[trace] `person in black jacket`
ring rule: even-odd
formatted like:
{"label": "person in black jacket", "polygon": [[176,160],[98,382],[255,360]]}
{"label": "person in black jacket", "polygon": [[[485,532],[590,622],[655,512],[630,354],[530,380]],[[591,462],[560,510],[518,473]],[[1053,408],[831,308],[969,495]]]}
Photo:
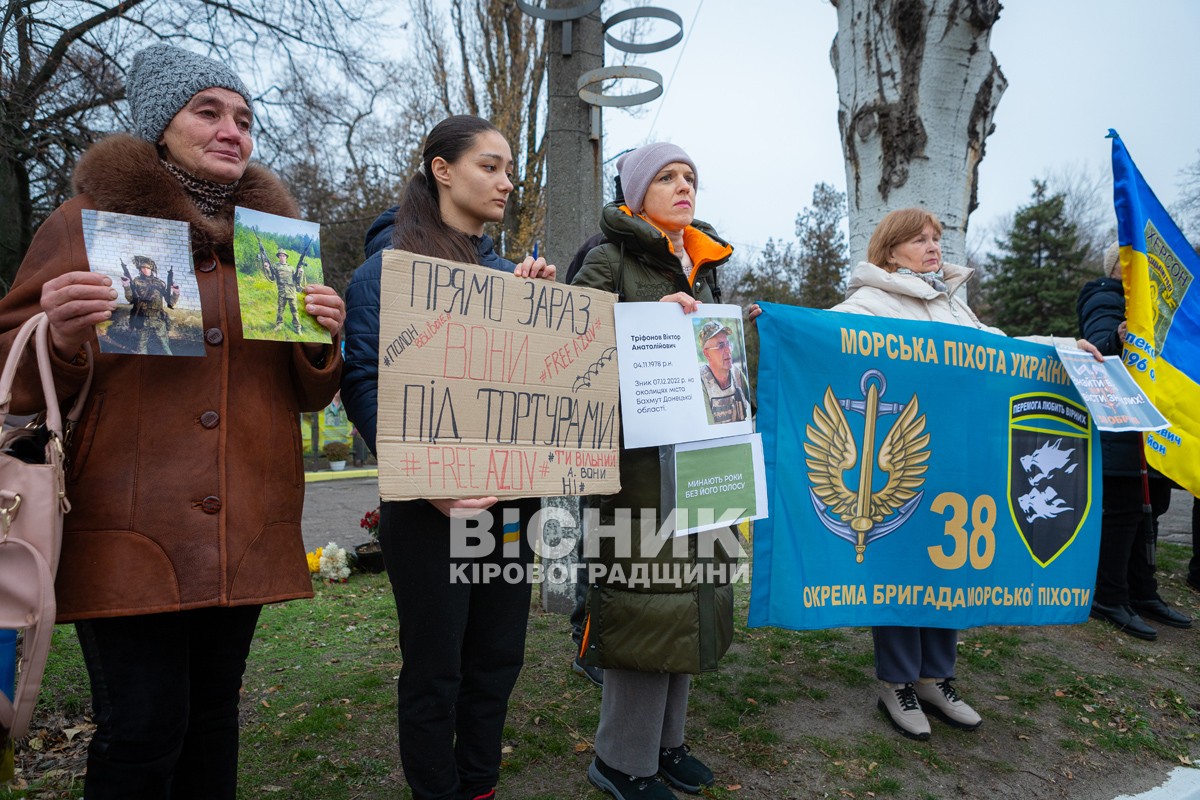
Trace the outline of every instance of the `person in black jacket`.
{"label": "person in black jacket", "polygon": [[[450,581],[452,563],[532,563],[532,551],[524,531],[541,504],[538,498],[500,502],[494,497],[381,502],[379,539],[397,608],[402,665],[398,680],[398,737],[401,760],[414,800],[492,800],[499,773],[502,734],[509,696],[522,666],[530,592],[528,582],[493,581],[477,584]],[[554,280],[556,269],[543,259],[528,258],[518,265],[497,255],[483,226],[501,221],[512,187],[512,156],[508,143],[492,124],[473,116],[453,116],[433,127],[424,145],[422,170],[409,180],[399,204],[381,215],[367,234],[367,259],[356,271],[347,290],[346,365],[341,392],[348,414],[372,451],[376,452],[378,409],[378,353],[382,251],[389,246],[444,259],[469,262],[526,277]],[[491,554],[468,559],[451,553],[450,517],[490,509],[495,520],[491,533],[499,541],[506,507],[518,510],[522,533],[516,559],[504,559],[499,547]]]}
{"label": "person in black jacket", "polygon": [[[1103,467],[1103,505],[1100,552],[1091,616],[1109,623],[1135,637],[1151,641],[1157,639],[1157,631],[1145,621],[1145,617],[1176,628],[1191,628],[1191,619],[1168,606],[1158,594],[1155,576],[1154,551],[1159,517],[1166,511],[1170,501],[1171,483],[1155,471],[1143,478],[1145,468],[1142,434],[1135,432],[1100,432]],[[1122,355],[1125,331],[1125,303],[1116,243],[1105,254],[1106,277],[1091,281],[1082,288],[1076,305],[1081,334],[1106,355]]]}

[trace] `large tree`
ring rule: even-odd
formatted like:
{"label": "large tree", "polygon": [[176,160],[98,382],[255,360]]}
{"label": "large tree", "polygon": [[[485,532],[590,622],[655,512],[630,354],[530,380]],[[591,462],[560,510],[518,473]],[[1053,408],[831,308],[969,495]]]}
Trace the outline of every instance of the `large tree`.
{"label": "large tree", "polygon": [[75,159],[91,143],[107,132],[130,128],[124,104],[125,73],[135,52],[154,41],[166,40],[232,63],[252,87],[259,89],[258,156],[286,153],[296,119],[304,112],[296,97],[276,87],[289,85],[296,75],[334,73],[353,98],[378,86],[380,61],[366,54],[364,44],[373,41],[378,0],[261,0],[255,3],[231,3],[224,0],[128,0],[108,5],[90,0],[7,0],[0,15],[0,291],[8,286],[39,222],[70,195],[70,176]]}
{"label": "large tree", "polygon": [[[846,197],[828,184],[820,183],[814,187],[812,204],[797,215],[795,226],[796,242],[769,239],[759,257],[750,262],[731,285],[731,295],[726,301],[745,305],[760,300],[823,309],[834,305],[843,299],[845,277],[849,263],[845,237],[841,226],[846,214]],[[756,327],[747,332],[747,346],[752,376],[756,374],[758,347]]]}
{"label": "large tree", "polygon": [[514,256],[530,252],[534,241],[541,238],[546,218],[543,192],[545,157],[544,83],[547,51],[542,21],[522,12],[513,0],[449,0],[449,25],[435,0],[411,0],[417,43],[417,64],[432,86],[436,102],[430,109],[430,125],[445,115],[464,113],[488,118],[506,138],[513,151],[515,189],[505,210],[505,219],[496,234],[498,252]]}
{"label": "large tree", "polygon": [[1183,168],[1180,173],[1181,194],[1175,210],[1176,222],[1192,243],[1195,248],[1200,252],[1200,153],[1197,159]]}
{"label": "large tree", "polygon": [[993,129],[993,116],[1007,83],[989,47],[991,29],[1001,14],[999,0],[830,0],[837,10],[839,26],[830,54],[839,88],[839,122],[846,168],[850,223],[850,250],[853,258],[865,257],[867,243],[876,224],[890,209],[921,205],[939,215],[945,226],[943,247],[948,259],[961,263],[965,255],[965,234],[969,215],[976,207],[977,169],[985,151],[985,140]]}
{"label": "large tree", "polygon": [[1010,229],[996,240],[998,251],[985,267],[987,278],[983,285],[986,303],[992,322],[1010,335],[1047,334],[1074,338],[1079,334],[1075,303],[1082,282],[1098,274],[1083,265],[1088,249],[1075,224],[1067,214],[1065,193],[1049,193],[1045,181],[1034,181],[1034,189],[1030,203],[1022,207],[1015,213]]}
{"label": "large tree", "polygon": [[827,308],[841,301],[843,297],[845,275],[849,264],[845,236],[840,225],[846,214],[846,196],[827,183],[819,183],[814,187],[812,204],[797,215],[795,226],[796,243],[769,239],[760,257],[751,262],[734,286],[735,295],[745,301],[764,300],[816,308]]}

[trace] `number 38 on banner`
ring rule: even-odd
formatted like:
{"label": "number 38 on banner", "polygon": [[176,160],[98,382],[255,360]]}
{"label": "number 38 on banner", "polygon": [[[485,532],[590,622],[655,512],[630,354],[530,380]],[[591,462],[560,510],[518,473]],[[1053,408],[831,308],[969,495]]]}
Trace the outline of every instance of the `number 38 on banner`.
{"label": "number 38 on banner", "polygon": [[976,497],[971,507],[971,531],[965,528],[968,511],[967,499],[958,493],[944,492],[934,499],[931,509],[934,513],[942,514],[949,509],[951,517],[945,522],[944,535],[953,538],[953,549],[947,554],[944,545],[927,547],[932,564],[942,569],[953,570],[963,567],[969,559],[973,569],[986,570],[991,564],[995,554],[995,535],[993,529],[997,511],[995,500],[986,494]]}

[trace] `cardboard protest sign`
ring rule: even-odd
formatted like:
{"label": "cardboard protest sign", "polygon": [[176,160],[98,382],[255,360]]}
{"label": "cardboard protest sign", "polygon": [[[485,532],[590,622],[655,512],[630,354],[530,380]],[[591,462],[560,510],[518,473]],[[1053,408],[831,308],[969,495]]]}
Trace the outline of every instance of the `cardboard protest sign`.
{"label": "cardboard protest sign", "polygon": [[515,497],[614,493],[619,490],[618,451],[621,442],[613,308],[616,295],[539,280],[522,279],[505,272],[398,251],[385,251],[382,261],[377,439],[380,497],[385,500],[486,496]]}

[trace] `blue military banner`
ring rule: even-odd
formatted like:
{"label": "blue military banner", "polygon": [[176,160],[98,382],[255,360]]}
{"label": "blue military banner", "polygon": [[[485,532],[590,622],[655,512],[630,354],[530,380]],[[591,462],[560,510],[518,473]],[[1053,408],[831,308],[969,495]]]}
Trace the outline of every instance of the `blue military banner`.
{"label": "blue military banner", "polygon": [[749,623],[800,629],[865,625],[899,625],[959,628],[989,624],[1057,624],[1082,622],[1088,615],[1096,573],[1101,507],[1100,452],[1090,416],[1053,348],[958,326],[860,316],[765,303],[759,324],[758,425],[762,434],[771,516],[756,524]]}

